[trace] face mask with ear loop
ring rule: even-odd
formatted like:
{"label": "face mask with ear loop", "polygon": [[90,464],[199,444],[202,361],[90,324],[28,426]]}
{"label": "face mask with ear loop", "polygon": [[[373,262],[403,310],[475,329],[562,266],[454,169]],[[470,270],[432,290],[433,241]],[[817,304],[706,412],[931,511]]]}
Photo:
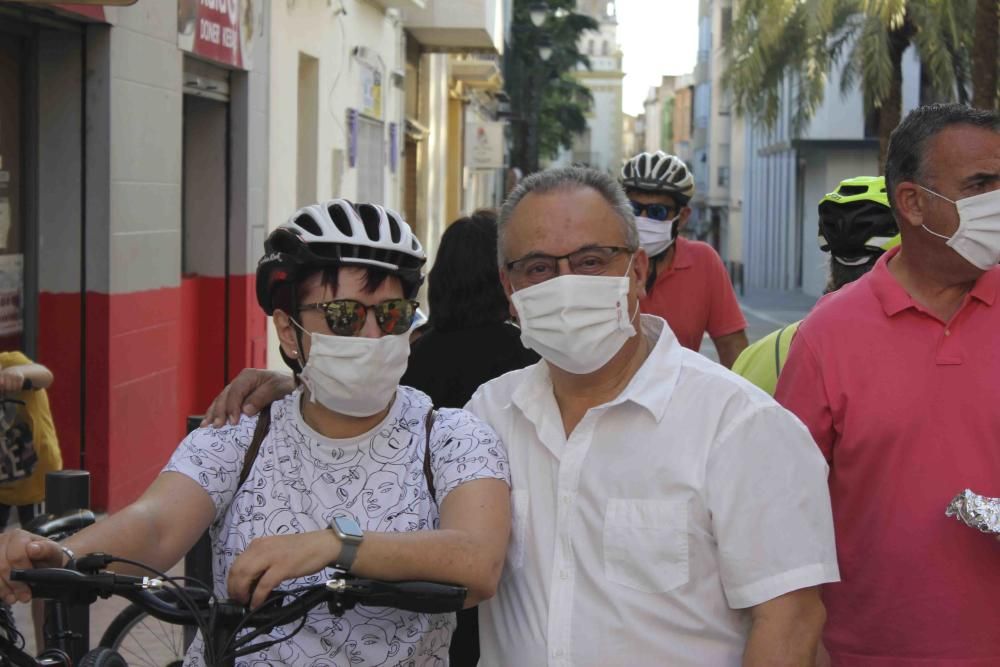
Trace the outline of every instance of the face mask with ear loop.
{"label": "face mask with ear loop", "polygon": [[987,271],[997,266],[1000,261],[1000,189],[978,195],[957,200],[952,200],[924,186],[917,184],[923,190],[955,205],[958,212],[960,223],[958,229],[950,237],[933,231],[925,225],[921,225],[924,230],[934,236],[946,240],[946,245],[974,266],[983,271]]}
{"label": "face mask with ear loop", "polygon": [[680,216],[679,212],[674,218],[661,221],[642,216],[636,216],[636,226],[639,234],[640,244],[650,258],[654,257],[666,251],[675,242]]}
{"label": "face mask with ear loop", "polygon": [[311,400],[333,412],[354,417],[369,417],[384,409],[392,400],[407,366],[410,351],[409,332],[398,335],[384,335],[378,339],[355,336],[339,336],[306,331],[298,322],[290,318],[299,333],[300,356],[305,357],[300,334],[311,336],[310,352],[300,375],[303,383],[309,389]]}
{"label": "face mask with ear loop", "polygon": [[624,276],[564,275],[512,292],[511,300],[519,316],[522,343],[555,366],[573,374],[589,374],[599,369],[609,362],[636,332],[632,322],[638,314],[638,302],[634,313],[629,313],[628,302],[632,261],[631,260]]}

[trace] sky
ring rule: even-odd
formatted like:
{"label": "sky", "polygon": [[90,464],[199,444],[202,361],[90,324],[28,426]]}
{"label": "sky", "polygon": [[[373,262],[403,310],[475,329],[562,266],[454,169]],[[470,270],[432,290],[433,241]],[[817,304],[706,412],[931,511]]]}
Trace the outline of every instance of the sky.
{"label": "sky", "polygon": [[678,75],[692,72],[697,59],[698,37],[698,0],[617,0],[618,28],[618,39],[624,54],[623,108],[626,113],[636,115],[643,111],[643,103],[650,87],[658,85],[662,75]]}

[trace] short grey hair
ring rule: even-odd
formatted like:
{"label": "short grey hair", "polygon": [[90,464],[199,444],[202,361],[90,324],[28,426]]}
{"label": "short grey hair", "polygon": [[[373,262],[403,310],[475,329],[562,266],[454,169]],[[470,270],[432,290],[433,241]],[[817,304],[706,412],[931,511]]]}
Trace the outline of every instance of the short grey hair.
{"label": "short grey hair", "polygon": [[924,178],[925,155],[927,144],[932,137],[949,127],[957,125],[969,125],[1000,132],[1000,114],[994,111],[973,108],[960,103],[926,105],[913,110],[906,117],[891,133],[887,150],[885,169],[886,190],[891,207],[895,213],[894,191],[901,182],[921,182]]}
{"label": "short grey hair", "polygon": [[639,248],[639,236],[632,207],[622,187],[611,177],[603,172],[590,168],[568,167],[546,170],[532,174],[519,183],[506,198],[500,210],[497,227],[498,237],[498,261],[501,268],[506,264],[505,251],[505,239],[507,226],[516,208],[523,198],[531,193],[542,194],[558,191],[564,191],[589,188],[597,192],[609,205],[620,220],[625,243],[629,251],[634,252]]}

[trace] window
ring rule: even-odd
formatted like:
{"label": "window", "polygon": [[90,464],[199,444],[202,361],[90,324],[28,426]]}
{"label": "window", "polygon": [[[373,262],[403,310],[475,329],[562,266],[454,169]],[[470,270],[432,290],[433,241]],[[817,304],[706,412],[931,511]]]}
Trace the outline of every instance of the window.
{"label": "window", "polygon": [[730,166],[720,166],[718,169],[718,173],[717,182],[718,186],[725,187],[729,185],[730,181]]}
{"label": "window", "polygon": [[359,202],[383,203],[384,197],[385,144],[384,137],[384,123],[358,114],[357,123],[357,198]]}
{"label": "window", "polygon": [[605,40],[602,44],[602,55],[605,56],[609,55],[609,44],[607,40]]}

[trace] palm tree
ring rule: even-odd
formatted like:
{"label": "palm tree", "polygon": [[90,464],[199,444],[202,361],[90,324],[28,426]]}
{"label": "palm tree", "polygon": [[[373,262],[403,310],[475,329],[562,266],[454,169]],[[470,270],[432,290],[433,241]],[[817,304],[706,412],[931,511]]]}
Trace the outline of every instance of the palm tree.
{"label": "palm tree", "polygon": [[824,99],[828,76],[834,65],[843,63],[840,87],[843,94],[860,84],[867,111],[878,110],[879,162],[881,170],[890,134],[902,118],[902,56],[907,47],[914,44],[920,57],[925,81],[937,99],[967,99],[974,0],[744,0],[737,11],[727,48],[729,64],[723,78],[732,91],[737,113],[747,114],[769,127],[774,127],[781,109],[786,82],[791,84],[792,133],[799,134]]}
{"label": "palm tree", "polygon": [[978,0],[976,4],[974,47],[972,53],[973,89],[973,105],[983,108],[996,108],[998,97],[998,71],[1000,71],[1000,35],[998,35],[998,24],[1000,24],[1000,0]]}

